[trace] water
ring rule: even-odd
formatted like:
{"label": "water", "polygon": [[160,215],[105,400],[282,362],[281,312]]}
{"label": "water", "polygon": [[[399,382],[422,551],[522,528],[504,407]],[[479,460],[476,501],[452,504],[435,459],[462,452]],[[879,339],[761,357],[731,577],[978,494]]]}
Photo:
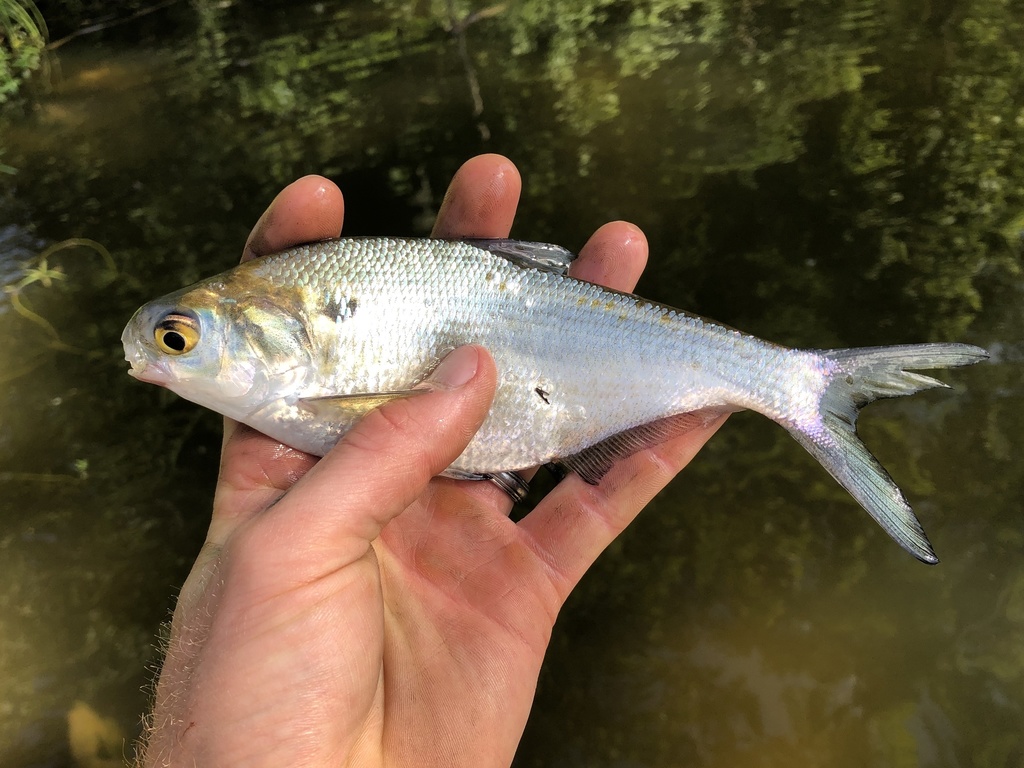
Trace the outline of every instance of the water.
{"label": "water", "polygon": [[[929,569],[900,551],[783,431],[754,415],[738,415],[605,554],[570,599],[556,629],[517,766],[835,765],[1010,766],[1024,761],[1024,525],[1021,521],[1022,337],[1019,224],[1024,206],[1022,9],[981,0],[953,9],[874,3],[676,4],[602,6],[579,4],[572,16],[537,0],[470,24],[461,45],[444,31],[446,16],[401,3],[177,4],[102,34],[82,36],[59,49],[49,77],[0,120],[1,159],[18,173],[0,177],[0,275],[36,320],[0,298],[0,766],[113,765],[137,733],[160,630],[205,532],[219,445],[218,419],[126,376],[118,338],[125,320],[143,301],[232,264],[252,223],[281,186],[305,172],[328,174],[345,190],[349,234],[425,234],[452,172],[471,154],[496,150],[517,161],[526,183],[514,235],[577,247],[603,221],[625,217],[646,229],[653,255],[639,292],[787,344],[819,348],[957,338],[993,349],[992,364],[941,375],[957,388],[873,406],[862,419],[862,435],[911,498],[943,562]],[[34,253],[72,237],[90,237],[110,250],[116,270],[89,247],[61,249],[41,270]]]}

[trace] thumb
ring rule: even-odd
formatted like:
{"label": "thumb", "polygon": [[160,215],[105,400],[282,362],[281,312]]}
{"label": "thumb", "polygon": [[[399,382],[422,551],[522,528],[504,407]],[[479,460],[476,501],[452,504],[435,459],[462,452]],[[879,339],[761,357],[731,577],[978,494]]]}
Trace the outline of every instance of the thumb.
{"label": "thumb", "polygon": [[425,382],[427,393],[394,401],[368,414],[264,516],[261,526],[285,559],[295,558],[296,574],[329,563],[331,568],[339,568],[364,556],[383,527],[422,494],[430,480],[444,470],[461,454],[482,423],[490,407],[496,383],[496,370],[488,352],[480,347],[466,345],[448,355]]}

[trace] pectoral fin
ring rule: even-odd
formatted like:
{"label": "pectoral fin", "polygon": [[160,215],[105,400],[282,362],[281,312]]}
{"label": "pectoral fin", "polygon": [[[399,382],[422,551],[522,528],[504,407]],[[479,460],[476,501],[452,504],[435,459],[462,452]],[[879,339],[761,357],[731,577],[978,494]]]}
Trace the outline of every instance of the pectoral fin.
{"label": "pectoral fin", "polygon": [[364,393],[341,395],[333,395],[305,398],[300,399],[299,404],[303,407],[320,417],[335,420],[341,419],[350,420],[361,416],[389,402],[396,400],[426,393],[429,389],[423,387],[412,389],[389,392]]}

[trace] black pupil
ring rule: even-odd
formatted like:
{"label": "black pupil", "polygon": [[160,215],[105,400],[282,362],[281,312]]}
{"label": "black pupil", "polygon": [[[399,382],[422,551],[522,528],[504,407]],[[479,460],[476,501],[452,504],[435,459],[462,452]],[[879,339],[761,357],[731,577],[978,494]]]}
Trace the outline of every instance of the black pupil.
{"label": "black pupil", "polygon": [[172,350],[180,352],[184,350],[186,346],[186,340],[181,334],[175,331],[167,331],[164,335],[163,340],[164,344]]}

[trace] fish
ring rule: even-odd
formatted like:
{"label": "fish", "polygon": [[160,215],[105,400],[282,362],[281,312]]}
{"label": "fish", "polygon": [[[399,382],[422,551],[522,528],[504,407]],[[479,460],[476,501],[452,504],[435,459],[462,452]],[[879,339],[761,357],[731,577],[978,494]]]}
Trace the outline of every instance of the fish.
{"label": "fish", "polygon": [[575,254],[557,245],[516,240],[364,237],[314,242],[255,259],[141,306],[121,336],[131,375],[246,424],[293,448],[323,457],[363,415],[389,401],[422,393],[425,379],[448,353],[465,344],[482,345],[493,355],[499,379],[493,404],[480,429],[443,475],[465,479],[499,478],[529,467],[552,464],[595,485],[617,460],[740,410],[755,410],[784,427],[906,551],[928,564],[939,560],[902,491],[856,435],[857,414],[869,402],[948,385],[914,371],[971,365],[987,358],[985,349],[959,342],[824,350],[787,348],[670,306],[572,278],[567,272]]}

